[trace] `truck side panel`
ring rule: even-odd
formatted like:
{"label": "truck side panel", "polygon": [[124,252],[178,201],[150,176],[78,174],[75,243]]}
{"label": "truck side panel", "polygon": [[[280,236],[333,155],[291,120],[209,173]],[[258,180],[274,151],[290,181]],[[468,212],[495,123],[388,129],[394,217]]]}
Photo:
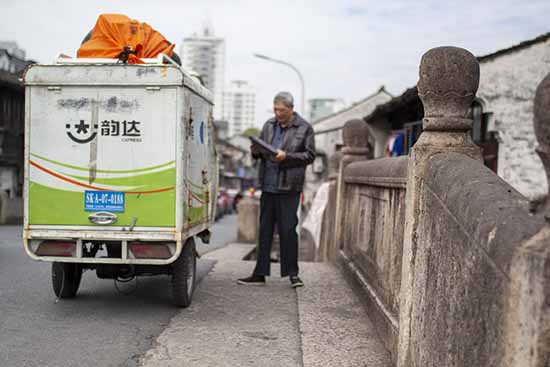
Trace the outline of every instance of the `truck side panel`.
{"label": "truck side panel", "polygon": [[185,134],[184,138],[186,149],[186,156],[184,160],[185,168],[184,203],[184,228],[189,228],[198,224],[207,224],[212,220],[213,216],[212,208],[215,203],[217,182],[217,174],[216,155],[213,138],[212,106],[190,90],[186,89],[183,102],[184,112]]}

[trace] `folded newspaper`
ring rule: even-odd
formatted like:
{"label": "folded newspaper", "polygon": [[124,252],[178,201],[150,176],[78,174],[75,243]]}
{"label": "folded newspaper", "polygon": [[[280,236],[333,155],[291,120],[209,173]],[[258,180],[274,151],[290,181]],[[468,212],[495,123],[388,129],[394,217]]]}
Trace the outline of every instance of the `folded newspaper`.
{"label": "folded newspaper", "polygon": [[277,155],[277,149],[263,140],[257,137],[253,136],[249,137],[252,143],[257,146],[261,153],[268,155]]}

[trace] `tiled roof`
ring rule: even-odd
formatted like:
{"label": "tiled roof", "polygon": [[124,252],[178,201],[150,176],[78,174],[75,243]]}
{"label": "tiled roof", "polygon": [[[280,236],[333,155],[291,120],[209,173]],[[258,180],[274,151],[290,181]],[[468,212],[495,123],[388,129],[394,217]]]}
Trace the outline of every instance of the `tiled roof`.
{"label": "tiled roof", "polygon": [[503,49],[497,51],[486,55],[477,57],[478,61],[481,62],[493,59],[502,55],[517,51],[535,44],[539,43],[544,42],[550,39],[550,32],[545,34],[544,34],[532,39],[524,41],[516,45]]}

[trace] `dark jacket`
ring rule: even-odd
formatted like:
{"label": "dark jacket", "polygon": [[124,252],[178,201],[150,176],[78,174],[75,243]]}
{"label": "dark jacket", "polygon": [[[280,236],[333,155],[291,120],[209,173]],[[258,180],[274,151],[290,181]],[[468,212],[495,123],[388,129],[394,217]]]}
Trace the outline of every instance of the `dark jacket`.
{"label": "dark jacket", "polygon": [[[286,153],[286,159],[279,163],[278,190],[300,192],[302,191],[305,178],[305,170],[306,166],[314,161],[315,157],[315,148],[314,131],[310,124],[295,112],[294,117],[290,122],[285,133],[281,149]],[[276,120],[275,118],[270,118],[264,125],[261,132],[260,138],[268,143],[272,142]],[[259,173],[259,177],[260,185],[263,185],[264,174],[265,170],[265,160],[270,158],[261,154],[255,155],[252,157],[256,159],[261,158]]]}

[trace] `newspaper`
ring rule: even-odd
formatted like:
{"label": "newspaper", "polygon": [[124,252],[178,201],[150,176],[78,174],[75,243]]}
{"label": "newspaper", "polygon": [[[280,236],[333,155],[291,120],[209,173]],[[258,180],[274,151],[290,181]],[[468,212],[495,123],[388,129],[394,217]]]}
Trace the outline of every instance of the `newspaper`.
{"label": "newspaper", "polygon": [[267,143],[263,140],[259,138],[252,136],[250,137],[249,137],[252,143],[257,146],[260,151],[264,154],[269,155],[276,155],[277,153],[277,149],[276,149],[271,145]]}

